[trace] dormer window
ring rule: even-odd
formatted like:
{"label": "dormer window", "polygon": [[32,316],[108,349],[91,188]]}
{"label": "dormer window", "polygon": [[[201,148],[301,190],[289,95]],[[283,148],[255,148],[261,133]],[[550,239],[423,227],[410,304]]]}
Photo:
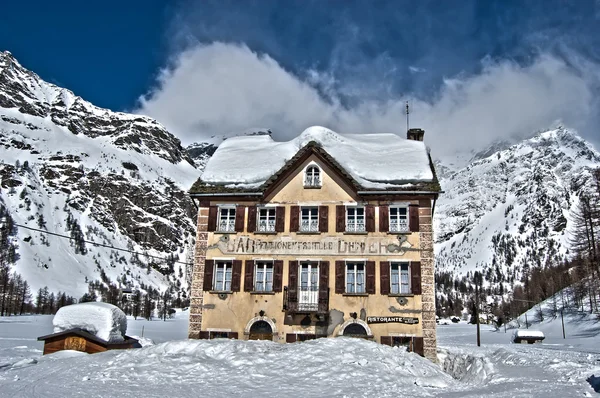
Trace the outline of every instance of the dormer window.
{"label": "dormer window", "polygon": [[321,181],[320,168],[315,164],[311,164],[305,169],[304,183],[304,187],[317,188],[321,187]]}

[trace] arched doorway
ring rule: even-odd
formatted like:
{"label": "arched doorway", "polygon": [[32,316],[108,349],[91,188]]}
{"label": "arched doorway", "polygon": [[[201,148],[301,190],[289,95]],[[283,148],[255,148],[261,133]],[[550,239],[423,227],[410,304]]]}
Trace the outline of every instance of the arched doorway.
{"label": "arched doorway", "polygon": [[249,335],[249,340],[273,340],[273,331],[271,325],[265,321],[260,320],[255,322],[254,322],[250,328]]}
{"label": "arched doorway", "polygon": [[362,338],[367,338],[368,334],[365,328],[359,323],[351,323],[346,326],[343,331],[343,336]]}

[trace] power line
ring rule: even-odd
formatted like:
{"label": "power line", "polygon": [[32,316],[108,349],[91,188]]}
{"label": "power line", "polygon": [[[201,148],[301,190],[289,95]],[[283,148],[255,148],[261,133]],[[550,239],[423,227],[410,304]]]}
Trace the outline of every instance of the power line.
{"label": "power line", "polygon": [[[169,259],[145,253],[142,253],[127,249],[120,248],[96,242],[83,239],[83,242],[91,244],[97,246],[130,253],[144,256],[162,260],[168,263]],[[15,226],[26,229],[46,234],[68,239],[70,240],[74,240],[76,239],[70,236],[52,232],[23,225],[15,223],[12,224]],[[189,265],[193,265],[193,263],[184,262],[175,260],[174,263]]]}

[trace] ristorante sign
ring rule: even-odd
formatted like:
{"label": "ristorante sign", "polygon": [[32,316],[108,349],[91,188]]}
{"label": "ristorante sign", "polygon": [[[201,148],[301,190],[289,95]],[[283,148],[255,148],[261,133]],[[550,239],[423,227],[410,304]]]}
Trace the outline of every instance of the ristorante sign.
{"label": "ristorante sign", "polygon": [[366,237],[360,241],[348,240],[343,237],[325,237],[317,241],[299,238],[279,237],[272,240],[265,240],[253,237],[224,235],[216,244],[212,245],[208,249],[218,248],[223,254],[253,254],[276,255],[367,255],[371,256],[382,255],[402,255],[409,251],[418,251],[407,240],[405,236],[375,237]]}

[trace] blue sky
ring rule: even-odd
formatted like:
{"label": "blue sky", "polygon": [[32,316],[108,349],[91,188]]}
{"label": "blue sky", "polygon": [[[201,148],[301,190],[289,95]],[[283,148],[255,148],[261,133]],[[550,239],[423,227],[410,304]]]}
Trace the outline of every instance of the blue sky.
{"label": "blue sky", "polygon": [[520,137],[561,122],[579,130],[587,138],[597,141],[600,46],[600,0],[533,0],[363,1],[290,1],[251,0],[157,1],[48,2],[39,0],[4,3],[0,17],[0,49],[10,50],[22,64],[47,80],[63,86],[99,106],[148,114],[158,119],[186,143],[254,127],[270,127],[283,138],[289,138],[310,124],[324,124],[341,132],[402,131],[402,104],[407,100],[412,103],[415,122],[430,130],[435,140],[444,143],[481,137],[474,145],[483,145],[496,138]]}

